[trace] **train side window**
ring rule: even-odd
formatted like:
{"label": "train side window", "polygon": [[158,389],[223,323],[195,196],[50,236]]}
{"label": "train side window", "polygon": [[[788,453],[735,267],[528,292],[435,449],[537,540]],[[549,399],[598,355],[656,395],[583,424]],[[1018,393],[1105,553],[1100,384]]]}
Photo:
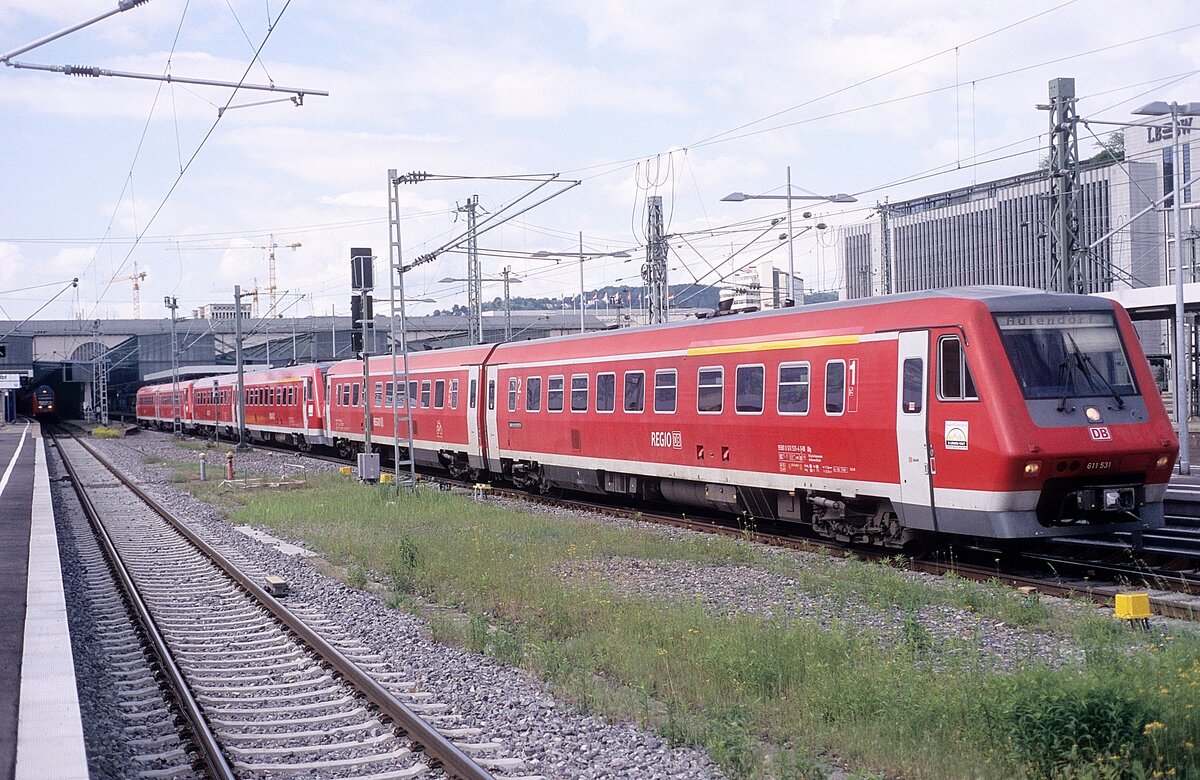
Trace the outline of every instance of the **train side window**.
{"label": "train side window", "polygon": [[698,369],[697,386],[697,412],[704,414],[716,414],[721,412],[723,407],[723,367],[706,367]]}
{"label": "train side window", "polygon": [[459,378],[454,378],[450,380],[450,409],[457,409],[459,401]]}
{"label": "train side window", "polygon": [[846,396],[845,379],[846,365],[844,359],[826,362],[825,375],[825,411],[827,415],[835,416],[844,414]]}
{"label": "train side window", "polygon": [[313,401],[314,389],[313,381],[311,377],[306,377],[304,385],[304,401],[309,402]]}
{"label": "train side window", "polygon": [[488,386],[487,409],[490,411],[495,409],[495,405],[496,385],[495,380],[488,380]]}
{"label": "train side window", "polygon": [[430,408],[431,382],[430,380],[421,380],[420,399],[420,407],[424,409]]}
{"label": "train side window", "polygon": [[675,369],[656,370],[655,375],[654,400],[654,412],[659,413],[674,413],[676,409],[677,391],[677,373]]}
{"label": "train side window", "polygon": [[519,380],[515,377],[510,377],[508,384],[508,412],[516,412],[519,392]]}
{"label": "train side window", "polygon": [[640,413],[644,412],[645,390],[645,374],[642,370],[624,373],[624,411],[628,413]]}
{"label": "train side window", "polygon": [[394,406],[394,390],[395,386],[394,382],[389,381],[384,384],[384,407],[390,408]]}
{"label": "train side window", "polygon": [[938,380],[938,396],[940,400],[957,401],[978,400],[977,392],[959,338],[955,336],[943,336],[938,343],[939,365]]}
{"label": "train side window", "polygon": [[576,412],[586,412],[588,408],[589,379],[588,375],[572,375],[571,388],[571,411]]}
{"label": "train side window", "polygon": [[378,408],[384,406],[383,395],[383,382],[376,382],[374,386],[374,406]]}
{"label": "train side window", "polygon": [[350,406],[359,408],[361,399],[360,396],[362,388],[359,383],[356,382],[351,384],[351,399]]}
{"label": "train side window", "polygon": [[615,411],[615,373],[601,373],[597,375],[596,400],[596,412],[611,413]]}
{"label": "train side window", "polygon": [[782,415],[803,415],[809,412],[810,366],[806,363],[784,363],[779,366],[777,406],[778,413]]}
{"label": "train side window", "polygon": [[435,381],[434,390],[434,407],[439,409],[444,408],[445,402],[445,380],[440,379]]}
{"label": "train side window", "polygon": [[564,408],[564,377],[560,375],[548,377],[548,381],[547,408],[549,412],[562,412]]}
{"label": "train side window", "polygon": [[476,409],[477,379],[471,379],[469,383],[468,404],[470,409]]}
{"label": "train side window", "polygon": [[901,412],[905,414],[918,414],[922,412],[924,393],[924,361],[920,358],[907,358],[903,361],[902,372]]}
{"label": "train side window", "polygon": [[735,411],[739,414],[761,414],[764,409],[764,401],[765,367],[761,365],[744,365],[737,367],[735,385]]}
{"label": "train side window", "polygon": [[526,378],[526,387],[525,410],[528,412],[536,412],[540,411],[541,401],[541,377],[537,376],[531,376]]}
{"label": "train side window", "polygon": [[417,408],[418,398],[418,382],[414,380],[408,382],[407,395],[407,403],[411,405],[413,408]]}

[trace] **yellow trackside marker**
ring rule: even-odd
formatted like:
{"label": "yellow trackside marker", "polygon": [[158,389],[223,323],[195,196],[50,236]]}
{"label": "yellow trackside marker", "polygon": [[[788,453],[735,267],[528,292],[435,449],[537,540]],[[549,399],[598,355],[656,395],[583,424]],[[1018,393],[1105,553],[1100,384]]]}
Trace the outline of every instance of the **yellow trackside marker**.
{"label": "yellow trackside marker", "polygon": [[1139,621],[1143,627],[1148,627],[1148,621],[1152,614],[1150,608],[1149,594],[1144,592],[1135,592],[1131,593],[1116,593],[1114,614],[1117,618],[1132,621]]}

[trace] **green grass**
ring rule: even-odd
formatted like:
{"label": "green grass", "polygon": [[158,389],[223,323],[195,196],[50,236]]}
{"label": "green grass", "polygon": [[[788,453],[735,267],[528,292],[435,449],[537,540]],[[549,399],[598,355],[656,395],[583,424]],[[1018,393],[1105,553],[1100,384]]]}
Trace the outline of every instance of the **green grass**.
{"label": "green grass", "polygon": [[[322,553],[355,587],[382,581],[390,604],[412,610],[433,602],[446,609],[429,609],[431,634],[540,674],[581,709],[654,727],[672,743],[703,746],[733,777],[819,778],[830,756],[883,775],[922,778],[1094,777],[1110,779],[1200,774],[1194,751],[1200,735],[1191,704],[1200,694],[1200,641],[1185,636],[1153,645],[1123,626],[1097,618],[1070,618],[1060,624],[1084,645],[1088,661],[1078,668],[1055,670],[1032,667],[1007,676],[989,672],[972,649],[931,662],[934,641],[914,616],[928,605],[955,605],[1006,623],[1045,629],[1063,620],[1043,604],[998,586],[949,579],[939,586],[905,575],[901,568],[822,558],[800,565],[736,539],[709,537],[670,540],[657,533],[615,528],[606,524],[514,512],[455,495],[427,491],[396,497],[387,490],[334,476],[316,478],[307,490],[237,496],[233,521],[265,525]],[[685,562],[706,566],[749,564],[791,577],[803,589],[820,595],[833,627],[821,629],[816,616],[793,620],[715,616],[685,597],[675,601],[628,595],[616,584],[593,578],[566,581],[561,567],[610,556]],[[836,616],[843,603],[905,614],[900,641],[886,640]],[[191,482],[190,487],[220,500],[222,492]]]}

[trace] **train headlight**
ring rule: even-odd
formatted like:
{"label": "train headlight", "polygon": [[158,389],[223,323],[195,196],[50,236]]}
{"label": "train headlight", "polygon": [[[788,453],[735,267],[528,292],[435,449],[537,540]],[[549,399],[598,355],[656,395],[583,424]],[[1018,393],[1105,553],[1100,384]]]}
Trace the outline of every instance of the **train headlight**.
{"label": "train headlight", "polygon": [[1085,410],[1085,414],[1087,421],[1095,423],[1100,422],[1101,418],[1100,410],[1096,407],[1092,406],[1088,406]]}
{"label": "train headlight", "polygon": [[1040,475],[1041,465],[1040,461],[1029,461],[1025,463],[1023,472],[1026,477],[1034,477]]}
{"label": "train headlight", "polygon": [[1155,461],[1155,467],[1158,469],[1162,469],[1167,467],[1171,461],[1171,457],[1168,455],[1162,455]]}

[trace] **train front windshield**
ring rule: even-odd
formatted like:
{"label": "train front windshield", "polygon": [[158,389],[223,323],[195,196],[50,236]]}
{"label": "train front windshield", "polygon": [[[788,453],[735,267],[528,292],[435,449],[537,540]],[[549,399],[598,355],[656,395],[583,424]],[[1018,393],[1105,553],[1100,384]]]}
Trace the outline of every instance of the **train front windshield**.
{"label": "train front windshield", "polygon": [[1006,313],[995,315],[1001,337],[1025,397],[1029,399],[1111,396],[1118,398],[1137,395],[1137,389],[1114,317],[1111,312]]}

